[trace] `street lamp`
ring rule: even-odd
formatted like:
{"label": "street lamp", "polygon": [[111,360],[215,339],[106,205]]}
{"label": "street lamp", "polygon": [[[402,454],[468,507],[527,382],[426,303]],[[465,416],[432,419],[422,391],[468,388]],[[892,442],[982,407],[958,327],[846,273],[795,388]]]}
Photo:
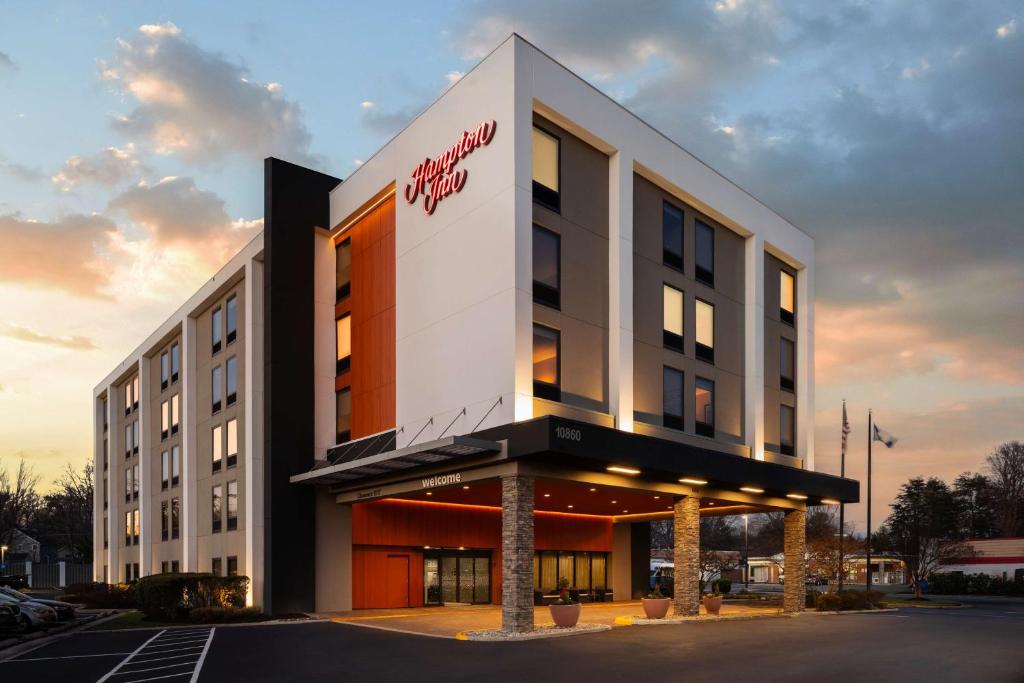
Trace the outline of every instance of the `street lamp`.
{"label": "street lamp", "polygon": [[744,552],[744,588],[745,592],[749,592],[749,577],[750,573],[749,560],[749,553],[748,514],[743,514],[744,526],[744,535],[745,539]]}
{"label": "street lamp", "polygon": [[8,545],[0,545],[0,565],[4,565],[4,560],[5,554],[8,549]]}

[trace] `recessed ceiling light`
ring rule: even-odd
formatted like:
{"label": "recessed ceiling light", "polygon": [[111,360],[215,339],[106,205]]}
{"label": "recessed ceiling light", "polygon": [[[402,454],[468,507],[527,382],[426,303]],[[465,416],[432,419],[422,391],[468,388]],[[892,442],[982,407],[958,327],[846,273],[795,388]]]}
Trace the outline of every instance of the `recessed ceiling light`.
{"label": "recessed ceiling light", "polygon": [[595,492],[596,490],[596,488],[590,488],[589,491],[591,492]]}
{"label": "recessed ceiling light", "polygon": [[461,551],[466,549],[465,548],[464,546],[463,546],[461,546],[457,549]]}
{"label": "recessed ceiling light", "polygon": [[432,495],[432,492],[428,492],[430,491],[426,492],[427,497]]}
{"label": "recessed ceiling light", "polygon": [[628,513],[628,509],[624,509],[623,511],[624,515],[626,513]]}
{"label": "recessed ceiling light", "polygon": [[785,497],[796,500],[806,500],[807,496],[803,494],[795,493],[788,493]]}
{"label": "recessed ceiling light", "polygon": [[740,491],[757,494],[763,494],[765,490],[760,488],[751,486],[740,486]]}
{"label": "recessed ceiling light", "polygon": [[432,547],[428,545],[426,545],[422,547],[425,549],[429,549]]}
{"label": "recessed ceiling light", "polygon": [[642,472],[639,469],[630,467],[622,466],[616,466],[608,466],[606,471],[612,472],[631,475],[638,475]]}
{"label": "recessed ceiling light", "polygon": [[655,500],[659,500],[660,498],[660,496],[656,495],[653,497]]}
{"label": "recessed ceiling light", "polygon": [[468,485],[464,485],[462,488],[465,490],[469,490],[470,488],[470,486]]}
{"label": "recessed ceiling light", "polygon": [[550,493],[546,493],[542,495],[546,498],[548,498],[552,495]]}
{"label": "recessed ceiling light", "polygon": [[715,501],[714,503],[713,501],[708,503],[709,506],[713,506],[715,505]]}
{"label": "recessed ceiling light", "polygon": [[567,506],[568,509],[573,509],[574,506],[570,504],[570,505]]}
{"label": "recessed ceiling light", "polygon": [[821,498],[821,504],[826,505],[838,505],[842,503],[838,500],[830,498]]}
{"label": "recessed ceiling light", "polygon": [[702,486],[708,484],[707,480],[702,479],[694,477],[684,477],[679,479],[679,483],[692,484],[690,485]]}
{"label": "recessed ceiling light", "polygon": [[611,503],[612,504],[616,504],[617,502],[616,500],[612,500]]}

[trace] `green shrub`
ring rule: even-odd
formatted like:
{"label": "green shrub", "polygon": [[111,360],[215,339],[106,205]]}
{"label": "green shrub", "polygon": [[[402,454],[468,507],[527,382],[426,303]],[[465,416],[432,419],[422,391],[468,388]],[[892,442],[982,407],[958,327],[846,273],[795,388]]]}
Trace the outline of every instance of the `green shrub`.
{"label": "green shrub", "polygon": [[722,578],[717,581],[717,592],[723,594],[727,594],[731,592],[732,582],[731,580]]}
{"label": "green shrub", "polygon": [[249,579],[243,576],[227,577],[218,577],[210,574],[184,573],[152,575],[139,579],[135,588],[139,607],[149,618],[177,620],[186,618],[193,609],[200,607],[243,607]]}
{"label": "green shrub", "polygon": [[859,610],[870,609],[871,605],[865,592],[858,590],[844,590],[839,593],[842,610]]}
{"label": "green shrub", "polygon": [[950,573],[933,573],[929,578],[929,592],[936,594],[961,595],[970,594],[1010,595],[1024,595],[1024,583],[1009,580],[980,573],[972,574]]}
{"label": "green shrub", "polygon": [[222,607],[212,606],[193,608],[189,614],[189,620],[195,623],[234,623],[259,621],[264,617],[259,609],[254,607]]}
{"label": "green shrub", "polygon": [[76,604],[82,604],[91,609],[128,609],[137,607],[136,593],[133,586],[128,584],[82,583],[84,584],[72,584],[61,598],[64,601]]}
{"label": "green shrub", "polygon": [[843,607],[840,595],[833,593],[820,593],[816,595],[816,609],[819,611],[840,611]]}

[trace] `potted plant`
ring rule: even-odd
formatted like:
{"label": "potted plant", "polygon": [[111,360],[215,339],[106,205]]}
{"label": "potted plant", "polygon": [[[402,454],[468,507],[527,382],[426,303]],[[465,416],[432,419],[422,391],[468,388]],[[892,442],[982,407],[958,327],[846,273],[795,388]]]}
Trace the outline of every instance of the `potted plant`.
{"label": "potted plant", "polygon": [[712,582],[712,592],[703,596],[703,604],[708,615],[719,615],[723,599],[721,594],[719,591],[719,581]]}
{"label": "potted plant", "polygon": [[557,600],[553,604],[549,605],[551,615],[556,627],[563,628],[570,628],[576,625],[580,616],[581,606],[579,602],[574,602],[569,590],[570,583],[567,578],[563,577],[559,579],[557,586],[559,591]]}
{"label": "potted plant", "polygon": [[642,603],[646,618],[651,619],[661,619],[665,617],[669,609],[671,601],[661,593],[660,584],[656,583],[654,589],[646,597],[642,599]]}

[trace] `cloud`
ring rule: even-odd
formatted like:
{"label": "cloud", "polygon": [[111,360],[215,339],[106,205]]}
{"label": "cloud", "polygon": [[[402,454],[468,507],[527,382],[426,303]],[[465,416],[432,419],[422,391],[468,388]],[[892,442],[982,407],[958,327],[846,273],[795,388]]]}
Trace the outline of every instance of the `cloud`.
{"label": "cloud", "polygon": [[46,175],[38,169],[20,163],[9,161],[0,154],[0,171],[20,180],[27,182],[37,182],[45,179]]}
{"label": "cloud", "polygon": [[9,72],[14,72],[18,70],[18,67],[8,54],[0,51],[0,73]]}
{"label": "cloud", "polygon": [[121,148],[110,147],[90,157],[71,156],[58,172],[51,177],[52,184],[63,192],[67,192],[84,183],[94,183],[111,186],[134,176],[142,167],[136,153],[134,144],[130,143]]}
{"label": "cloud", "polygon": [[1001,39],[1006,39],[1016,34],[1017,30],[1017,23],[1016,19],[1012,19],[1008,22],[999,26],[996,30],[997,37]]}
{"label": "cloud", "polygon": [[4,336],[21,341],[49,345],[72,350],[93,350],[97,348],[95,344],[90,338],[82,336],[56,336],[44,334],[25,327],[9,323],[0,323],[0,336]]}
{"label": "cloud", "polygon": [[131,112],[116,117],[113,123],[115,129],[145,144],[159,154],[173,154],[191,162],[214,162],[230,154],[259,158],[277,156],[312,166],[322,166],[324,161],[310,152],[311,136],[305,124],[302,106],[282,96],[280,83],[263,84],[252,79],[247,68],[218,53],[203,49],[194,43],[173,23],[142,25],[135,37],[118,40],[117,53],[111,61],[99,63],[100,77],[137,104]]}
{"label": "cloud", "polygon": [[4,244],[0,252],[0,281],[37,288],[58,290],[78,296],[106,298],[103,288],[110,282],[103,258],[116,231],[116,225],[108,218],[98,215],[72,214],[51,222],[25,220],[15,214],[0,216],[0,243]]}

